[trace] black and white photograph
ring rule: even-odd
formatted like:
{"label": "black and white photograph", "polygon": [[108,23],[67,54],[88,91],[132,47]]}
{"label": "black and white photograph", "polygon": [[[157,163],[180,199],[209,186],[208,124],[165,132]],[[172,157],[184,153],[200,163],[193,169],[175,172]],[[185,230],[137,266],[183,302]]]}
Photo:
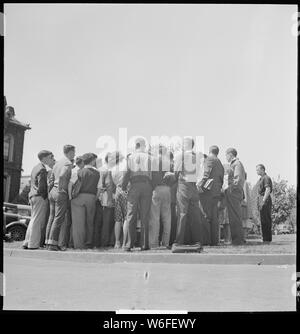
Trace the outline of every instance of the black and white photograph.
{"label": "black and white photograph", "polygon": [[195,312],[296,312],[300,275],[296,268],[297,237],[297,53],[299,29],[298,5],[289,4],[202,4],[4,3],[2,15],[3,65],[3,272],[1,276],[3,311],[85,311],[112,312],[116,315],[148,314],[178,316],[176,321],[148,319],[147,323],[123,322],[108,318],[99,325],[99,329],[125,329],[132,332],[140,328],[200,328],[195,318],[180,322],[179,316]]}

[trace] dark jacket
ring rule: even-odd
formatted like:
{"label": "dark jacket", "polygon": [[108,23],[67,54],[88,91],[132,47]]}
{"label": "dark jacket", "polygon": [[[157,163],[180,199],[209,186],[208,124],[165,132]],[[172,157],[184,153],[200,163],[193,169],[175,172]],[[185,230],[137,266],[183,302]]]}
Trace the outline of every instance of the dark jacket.
{"label": "dark jacket", "polygon": [[224,168],[220,160],[216,157],[212,156],[209,156],[205,159],[204,164],[204,172],[203,177],[200,183],[201,188],[207,180],[208,179],[213,179],[213,181],[212,188],[207,192],[212,196],[220,196],[222,187],[223,186],[224,176]]}
{"label": "dark jacket", "polygon": [[46,199],[48,195],[47,184],[47,171],[45,166],[41,163],[40,163],[34,167],[31,174],[31,186],[29,194],[29,198],[33,197],[34,196],[40,196]]}

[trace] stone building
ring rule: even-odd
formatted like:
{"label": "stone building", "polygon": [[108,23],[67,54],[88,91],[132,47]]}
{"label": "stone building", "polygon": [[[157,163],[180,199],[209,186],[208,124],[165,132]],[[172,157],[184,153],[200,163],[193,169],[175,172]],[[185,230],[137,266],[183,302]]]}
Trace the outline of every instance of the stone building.
{"label": "stone building", "polygon": [[13,107],[7,106],[5,98],[4,105],[4,137],[3,158],[4,162],[3,191],[3,197],[4,201],[8,202],[12,202],[16,198],[19,193],[21,177],[23,152],[24,140],[25,131],[30,129],[29,124],[22,123],[15,118],[15,112]]}

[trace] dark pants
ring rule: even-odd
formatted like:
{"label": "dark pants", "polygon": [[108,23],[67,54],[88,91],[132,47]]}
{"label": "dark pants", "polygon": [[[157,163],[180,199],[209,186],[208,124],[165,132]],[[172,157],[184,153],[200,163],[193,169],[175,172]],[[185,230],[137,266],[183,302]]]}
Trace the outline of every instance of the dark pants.
{"label": "dark pants", "polygon": [[114,208],[112,207],[103,207],[103,218],[101,234],[101,246],[104,247],[113,246],[112,236],[114,229]]}
{"label": "dark pants", "polygon": [[94,222],[94,235],[93,246],[97,248],[100,248],[101,246],[101,233],[103,221],[103,208],[100,201],[98,199],[96,202],[96,206]]}
{"label": "dark pants", "polygon": [[244,238],[242,222],[242,208],[241,206],[243,198],[243,189],[237,186],[230,186],[226,189],[225,193],[228,213],[228,216],[230,227],[232,242],[233,245],[240,245],[244,243]]}
{"label": "dark pants", "polygon": [[64,221],[61,227],[59,239],[59,246],[62,247],[73,247],[73,241],[71,231],[72,223],[71,206],[71,202],[72,201],[68,200],[68,204],[66,213]]}
{"label": "dark pants", "polygon": [[43,247],[45,245],[46,241],[46,237],[47,223],[49,218],[50,212],[50,208],[49,199],[47,205],[46,217],[46,221],[45,219],[46,224],[44,224],[44,226],[42,228],[41,232],[41,236],[40,247]]}
{"label": "dark pants", "polygon": [[[188,227],[191,232],[190,234],[192,243],[199,242],[203,245],[203,228],[201,218],[201,214],[199,204],[199,197],[197,189],[195,183],[183,182],[179,182],[177,190],[177,204],[178,208],[177,233],[175,242],[178,244],[186,244],[186,234]],[[192,215],[193,218],[188,221],[188,214]]]}
{"label": "dark pants", "polygon": [[136,237],[136,220],[138,208],[139,208],[141,223],[141,247],[147,249],[149,248],[149,215],[151,206],[152,198],[152,187],[150,183],[146,181],[144,182],[139,182],[131,183],[129,188],[127,202],[127,214],[128,232],[127,239],[123,247],[129,248],[133,248]]}
{"label": "dark pants", "polygon": [[268,199],[265,204],[264,204],[260,210],[260,214],[261,224],[262,233],[263,241],[266,241],[271,242],[272,240],[272,222],[271,213],[272,205],[272,201],[269,197]]}
{"label": "dark pants", "polygon": [[201,203],[206,214],[209,222],[210,236],[210,245],[213,246],[218,245],[219,241],[219,228],[218,209],[218,205],[219,197],[213,196],[208,192],[207,193],[203,193],[201,197]]}
{"label": "dark pants", "polygon": [[176,207],[176,203],[171,203],[171,227],[170,240],[169,245],[171,246],[174,242],[176,238],[177,228],[177,216]]}
{"label": "dark pants", "polygon": [[59,237],[61,226],[63,224],[68,205],[68,197],[67,193],[59,192],[58,193],[57,188],[52,188],[52,189],[49,195],[50,208],[50,212],[46,232],[46,243],[49,245],[58,245]]}

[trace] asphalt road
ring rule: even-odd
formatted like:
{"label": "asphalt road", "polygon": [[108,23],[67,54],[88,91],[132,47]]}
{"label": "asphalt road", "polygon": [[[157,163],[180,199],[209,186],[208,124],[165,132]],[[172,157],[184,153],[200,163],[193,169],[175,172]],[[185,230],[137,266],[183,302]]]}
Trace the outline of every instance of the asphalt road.
{"label": "asphalt road", "polygon": [[201,264],[131,263],[109,264],[72,262],[5,256],[4,260],[5,286],[4,310],[93,310],[104,311],[122,309],[131,309],[209,311],[294,311],[296,306],[291,290],[293,284],[292,275],[295,271],[295,266],[255,265],[211,265]]}

